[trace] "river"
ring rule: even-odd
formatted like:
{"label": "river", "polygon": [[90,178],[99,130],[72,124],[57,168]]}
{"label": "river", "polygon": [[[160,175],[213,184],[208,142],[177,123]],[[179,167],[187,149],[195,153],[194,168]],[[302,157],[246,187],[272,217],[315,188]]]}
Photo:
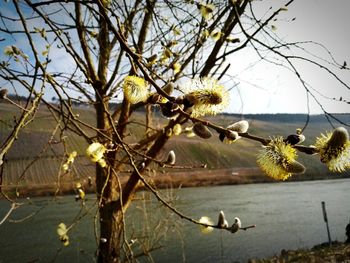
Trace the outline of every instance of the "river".
{"label": "river", "polygon": [[[186,215],[198,219],[202,216],[209,216],[216,222],[219,211],[223,210],[229,222],[232,223],[234,217],[240,217],[243,226],[257,224],[255,228],[233,234],[222,230],[215,230],[209,234],[201,234],[198,226],[184,220],[173,220],[174,216],[159,208],[160,204],[152,198],[149,202],[137,201],[126,217],[134,222],[128,226],[128,233],[136,242],[131,246],[135,246],[141,241],[143,232],[138,228],[148,219],[147,229],[151,232],[153,240],[164,234],[166,241],[161,244],[166,246],[151,253],[155,262],[245,262],[251,258],[272,256],[284,249],[310,248],[328,240],[320,202],[325,201],[328,214],[330,232],[332,240],[345,241],[345,228],[350,218],[350,179],[340,179],[338,180],[275,183],[177,189],[173,191],[165,190],[160,191],[163,196],[172,196],[172,204]],[[55,262],[93,262],[95,242],[92,230],[94,211],[80,222],[70,233],[70,245],[64,248],[58,240],[55,227],[61,222],[68,224],[73,221],[80,207],[71,195],[55,200],[44,198],[32,198],[32,204],[16,209],[11,216],[12,220],[22,219],[34,212],[38,213],[24,222],[12,223],[8,221],[0,226],[0,262],[47,262],[55,260]],[[4,216],[10,205],[1,199],[0,204],[0,216]],[[94,204],[93,197],[89,195],[90,199],[85,203],[89,206]],[[163,217],[163,222],[157,226],[158,217]],[[139,262],[149,262],[147,258],[139,258]],[[138,197],[145,197],[142,192]],[[149,213],[144,213],[145,206]]]}

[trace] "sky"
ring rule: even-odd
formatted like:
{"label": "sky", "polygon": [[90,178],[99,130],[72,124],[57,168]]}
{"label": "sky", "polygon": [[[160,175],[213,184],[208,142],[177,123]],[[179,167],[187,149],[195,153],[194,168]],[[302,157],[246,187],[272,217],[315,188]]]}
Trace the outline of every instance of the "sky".
{"label": "sky", "polygon": [[[309,0],[305,1],[297,0],[289,6],[287,11],[280,15],[278,21],[272,23],[277,28],[276,33],[283,39],[287,41],[300,41],[313,40],[326,46],[332,53],[335,59],[341,64],[346,60],[349,66],[350,56],[349,42],[350,38],[347,28],[350,24],[350,17],[347,13],[350,9],[350,1],[346,0],[327,1],[323,0]],[[231,112],[252,113],[304,113],[308,111],[305,89],[295,75],[282,68],[264,62],[260,62],[248,70],[237,69],[238,75],[236,81],[240,82],[234,94],[230,108]],[[304,63],[297,63],[298,70],[315,91],[311,90],[317,97],[327,112],[350,112],[350,104],[334,101],[333,98],[341,98],[350,101],[350,91],[342,86],[325,72],[314,66]],[[249,51],[240,53],[231,63],[236,66],[235,61],[253,61],[258,59],[253,52]],[[312,114],[322,113],[320,106],[311,99],[309,107]],[[350,70],[339,70],[335,71],[350,85]],[[316,46],[309,45],[311,51],[322,56],[329,58],[328,54]],[[263,6],[257,10],[265,10],[268,2],[273,3],[265,0],[259,4]],[[326,99],[316,92],[320,92],[325,96],[332,99]],[[236,100],[239,94],[241,99]]]}
{"label": "sky", "polygon": [[[236,86],[230,91],[231,102],[226,111],[233,113],[307,113],[316,114],[324,112],[311,97],[308,105],[305,89],[295,75],[286,69],[261,61],[254,51],[247,49],[242,50],[229,59],[231,66],[229,72],[234,78],[222,79],[223,84],[228,87]],[[280,14],[277,21],[271,23],[277,28],[275,32],[281,38],[286,41],[303,41],[312,40],[323,44],[331,51],[335,59],[340,63],[347,61],[350,66],[349,34],[345,34],[350,23],[350,17],[347,12],[350,8],[350,1],[346,0],[327,1],[323,0],[296,0],[289,6],[287,11]],[[350,101],[350,90],[343,87],[328,74],[317,67],[301,63],[296,63],[297,68],[309,86],[311,91],[317,98],[327,112],[350,112],[350,104],[333,100],[333,98]],[[270,5],[276,10],[280,5],[275,5],[282,1],[271,0],[255,1],[257,13],[263,14]],[[52,61],[60,61],[58,67],[69,64],[71,60],[67,59],[63,62],[59,52],[51,54]],[[335,72],[346,82],[350,84],[350,70],[339,70]],[[318,47],[309,45],[310,51],[324,57],[329,58],[328,54]],[[4,40],[0,45],[2,49],[8,44]],[[51,99],[53,93],[47,93],[46,98]]]}

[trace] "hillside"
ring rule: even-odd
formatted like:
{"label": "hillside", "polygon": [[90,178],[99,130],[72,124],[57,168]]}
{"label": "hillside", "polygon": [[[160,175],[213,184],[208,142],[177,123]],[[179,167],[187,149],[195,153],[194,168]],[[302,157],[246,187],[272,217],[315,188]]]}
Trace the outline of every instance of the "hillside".
{"label": "hillside", "polygon": [[[37,193],[53,193],[58,187],[62,191],[71,191],[75,181],[87,182],[87,178],[94,175],[94,165],[85,157],[86,141],[70,132],[64,134],[68,152],[75,150],[78,154],[72,172],[65,174],[59,174],[59,168],[63,161],[63,154],[64,150],[62,144],[54,143],[59,139],[56,133],[53,137],[52,133],[55,128],[55,123],[50,113],[41,108],[37,114],[37,118],[22,131],[10,152],[6,156],[6,163],[3,176],[3,186],[10,188],[18,185],[23,193],[30,189]],[[243,183],[273,181],[269,178],[264,176],[256,164],[256,155],[261,148],[260,144],[251,140],[242,139],[231,145],[227,145],[220,142],[216,133],[212,138],[205,140],[198,138],[188,138],[184,135],[175,136],[166,146],[163,153],[159,158],[165,158],[167,152],[171,149],[175,151],[177,158],[177,165],[186,166],[195,166],[191,171],[182,169],[174,170],[162,168],[158,176],[152,168],[147,175],[157,186],[180,185],[187,186]],[[295,132],[295,129],[304,126],[307,116],[300,114],[264,114],[260,115],[247,115],[243,117],[250,122],[250,133],[266,138],[278,135],[286,136],[291,133]],[[299,161],[305,164],[307,171],[304,175],[291,178],[290,180],[307,180],[325,178],[336,178],[349,175],[349,172],[341,175],[330,173],[324,165],[318,161],[317,156],[310,156],[300,153]],[[313,144],[315,136],[319,136],[320,132],[331,131],[332,129],[326,117],[322,115],[310,116],[309,124],[304,133],[306,137],[305,145]],[[11,105],[0,103],[0,142],[3,143],[9,133],[18,112]],[[240,115],[223,114],[215,117],[210,117],[209,120],[224,126],[244,118]],[[77,107],[74,112],[83,117],[84,121],[94,123],[94,114],[91,109]],[[345,123],[350,123],[350,114],[335,115]],[[135,126],[134,133],[130,136],[140,136],[141,130]],[[136,113],[136,118],[141,118],[141,113]],[[164,121],[156,117],[155,121]],[[206,165],[206,169],[200,168],[202,165]]]}

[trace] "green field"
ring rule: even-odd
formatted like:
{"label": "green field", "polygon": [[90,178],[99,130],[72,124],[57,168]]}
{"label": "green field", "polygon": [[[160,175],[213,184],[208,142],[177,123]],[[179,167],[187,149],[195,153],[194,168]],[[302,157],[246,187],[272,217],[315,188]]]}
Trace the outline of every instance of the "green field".
{"label": "green field", "polygon": [[[68,152],[75,150],[78,154],[72,170],[66,174],[60,173],[60,168],[64,159],[64,149],[62,144],[48,143],[49,139],[59,140],[58,133],[52,134],[55,127],[55,121],[50,113],[42,107],[39,110],[35,119],[21,131],[13,146],[6,156],[6,162],[3,177],[3,186],[12,189],[15,185],[22,189],[32,189],[40,193],[54,193],[58,188],[62,191],[71,191],[75,181],[86,182],[89,176],[93,177],[95,166],[85,157],[85,150],[88,144],[80,137],[68,131],[64,134]],[[174,150],[177,157],[177,165],[189,166],[193,165],[197,167],[206,164],[208,170],[225,169],[229,171],[241,171],[245,168],[249,168],[253,171],[257,171],[256,155],[261,148],[261,144],[244,138],[231,145],[223,144],[218,140],[218,136],[215,132],[213,137],[207,140],[197,138],[188,138],[184,135],[174,136],[168,143],[159,157],[164,158],[169,150]],[[305,124],[306,115],[275,114],[277,115],[248,115],[244,118],[250,122],[250,133],[267,138],[279,135],[286,136]],[[340,177],[340,175],[329,173],[326,167],[318,160],[317,156],[310,156],[300,153],[298,158],[307,168],[305,175],[294,177],[301,180]],[[0,102],[0,141],[1,145],[9,134],[16,118],[19,114],[13,106]],[[314,143],[315,136],[319,136],[321,132],[331,131],[332,127],[323,115],[310,116],[310,121],[304,133],[306,137],[305,145],[309,145]],[[231,115],[226,114],[208,118],[213,122],[225,126],[241,119],[240,115]],[[75,113],[80,115],[85,122],[93,124],[95,121],[94,110],[86,108],[74,108]],[[144,130],[139,128],[136,124],[132,124],[130,132],[133,137],[139,137]],[[346,123],[350,123],[350,114],[336,115]],[[160,168],[162,173],[184,173],[184,170],[172,170]],[[154,121],[155,125],[165,121],[157,116]],[[143,117],[141,113],[135,113],[135,120],[139,120]],[[246,176],[257,176],[256,174],[242,173]],[[203,169],[198,169],[199,174],[207,171]],[[341,176],[348,176],[350,173],[345,173]],[[192,168],[191,172],[197,170]],[[258,176],[263,176],[260,172]],[[191,177],[186,180],[191,181]]]}

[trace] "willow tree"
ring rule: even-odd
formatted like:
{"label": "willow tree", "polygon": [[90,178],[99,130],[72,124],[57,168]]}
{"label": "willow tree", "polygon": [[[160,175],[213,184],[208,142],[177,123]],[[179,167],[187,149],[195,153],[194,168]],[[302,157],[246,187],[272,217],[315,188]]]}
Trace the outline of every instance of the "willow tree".
{"label": "willow tree", "polygon": [[[96,192],[99,216],[98,262],[117,262],[130,259],[132,254],[124,235],[125,224],[124,215],[140,185],[151,191],[163,204],[181,217],[195,224],[209,225],[206,220],[197,221],[183,215],[165,201],[143,175],[150,165],[162,167],[176,167],[176,153],[170,152],[167,159],[163,160],[158,156],[165,144],[188,125],[194,134],[205,139],[216,133],[219,141],[230,144],[239,138],[257,141],[266,147],[258,157],[258,163],[267,174],[277,179],[286,179],[294,173],[301,173],[306,169],[296,160],[296,151],[308,154],[318,154],[331,170],[342,171],[349,168],[349,140],[347,131],[343,128],[319,138],[315,146],[304,146],[300,144],[302,137],[300,132],[289,138],[263,138],[249,134],[247,122],[243,121],[224,127],[219,126],[206,120],[206,116],[222,113],[229,104],[229,86],[222,85],[220,81],[230,75],[230,56],[248,47],[265,59],[266,51],[278,58],[279,63],[270,62],[290,69],[309,95],[314,95],[305,82],[294,61],[303,60],[323,69],[346,88],[350,87],[331,70],[347,66],[333,61],[312,59],[290,55],[293,49],[304,50],[301,43],[285,43],[272,32],[271,24],[282,12],[286,12],[293,1],[281,2],[281,6],[274,10],[266,7],[269,16],[257,17],[254,11],[255,0],[222,0],[213,2],[152,0],[112,1],[105,0],[83,1],[66,0],[40,1],[23,0],[6,3],[6,10],[12,10],[9,14],[0,11],[2,37],[6,44],[5,57],[1,63],[0,74],[3,84],[1,98],[16,103],[7,96],[5,87],[27,95],[27,103],[21,108],[22,114],[13,126],[13,131],[3,143],[0,156],[2,160],[24,126],[35,117],[38,107],[47,107],[58,122],[58,131],[69,130],[84,138],[88,142],[87,158],[96,163]],[[90,105],[95,110],[96,124],[87,123],[75,113],[74,102]],[[136,123],[144,131],[142,136],[129,136],[136,128],[130,117],[140,108],[145,117]],[[236,232],[240,226],[238,221],[229,226],[221,212],[219,223],[212,226]],[[67,227],[62,223],[58,229],[61,240],[67,245],[69,236]],[[76,156],[76,152],[68,152],[62,169],[68,169]],[[131,171],[124,185],[119,182],[120,173],[127,170]],[[155,122],[152,113],[156,107],[164,120]],[[58,103],[53,104],[44,97],[47,92],[56,99]],[[81,200],[85,195],[84,190],[77,186]],[[119,101],[117,108],[110,106]],[[2,170],[6,164],[1,162]],[[14,201],[3,192],[8,199]]]}

